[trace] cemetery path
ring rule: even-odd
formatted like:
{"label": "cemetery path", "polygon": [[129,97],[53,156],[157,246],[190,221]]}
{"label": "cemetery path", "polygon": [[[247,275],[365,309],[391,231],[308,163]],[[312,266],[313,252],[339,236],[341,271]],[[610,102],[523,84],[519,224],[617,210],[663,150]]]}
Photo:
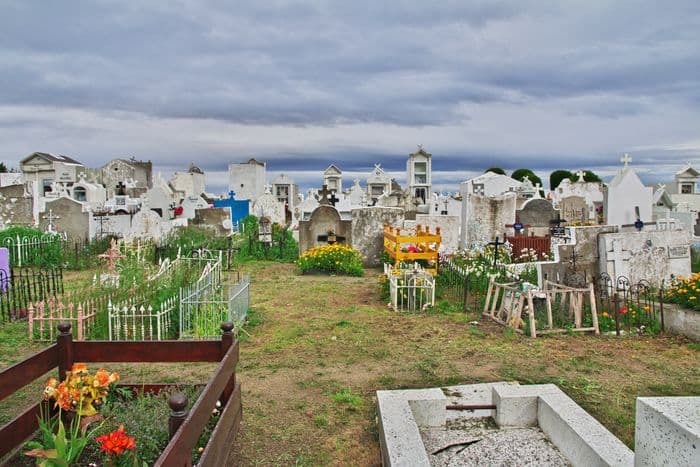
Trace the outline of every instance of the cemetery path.
{"label": "cemetery path", "polygon": [[244,418],[238,444],[230,457],[229,465],[380,465],[375,416],[375,390],[420,387],[516,379],[524,383],[555,383],[630,446],[633,442],[634,400],[639,395],[700,395],[700,375],[697,346],[680,339],[665,337],[628,337],[560,336],[534,340],[515,335],[492,323],[481,320],[478,325],[469,324],[479,315],[454,312],[435,312],[410,315],[391,312],[380,296],[379,271],[368,271],[366,277],[298,276],[294,266],[276,263],[257,263],[246,266],[252,275],[252,317],[242,340],[239,379],[243,386]]}

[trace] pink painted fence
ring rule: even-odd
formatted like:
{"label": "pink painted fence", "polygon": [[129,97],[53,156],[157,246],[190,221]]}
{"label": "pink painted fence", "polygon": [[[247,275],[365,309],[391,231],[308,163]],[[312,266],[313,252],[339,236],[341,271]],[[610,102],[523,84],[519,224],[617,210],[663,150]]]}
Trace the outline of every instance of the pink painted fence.
{"label": "pink painted fence", "polygon": [[109,298],[90,299],[74,302],[68,297],[55,297],[29,305],[28,311],[29,339],[39,341],[49,341],[54,340],[57,326],[59,322],[70,322],[77,333],[77,340],[85,340],[90,330],[94,325],[99,310],[106,310],[106,302]]}

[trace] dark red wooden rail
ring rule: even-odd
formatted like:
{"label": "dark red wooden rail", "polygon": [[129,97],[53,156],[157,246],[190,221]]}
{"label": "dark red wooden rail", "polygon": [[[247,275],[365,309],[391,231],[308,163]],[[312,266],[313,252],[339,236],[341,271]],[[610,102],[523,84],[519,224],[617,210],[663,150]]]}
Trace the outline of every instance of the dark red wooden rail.
{"label": "dark red wooden rail", "polygon": [[[221,341],[179,341],[143,342],[73,341],[69,323],[60,323],[57,343],[16,364],[0,373],[0,400],[4,399],[54,368],[58,367],[58,376],[61,381],[74,362],[221,362],[190,411],[176,419],[179,425],[155,466],[191,466],[191,452],[208,422],[218,400],[221,404],[221,415],[199,462],[203,466],[216,466],[223,465],[234,440],[242,417],[241,394],[240,384],[236,383],[235,370],[239,357],[239,345],[232,333],[233,327],[231,323],[224,323],[220,326],[223,331]],[[38,427],[37,419],[41,401],[25,411],[0,429],[0,459],[13,450],[34,433]],[[164,384],[147,385],[146,390],[156,391],[170,385]]]}

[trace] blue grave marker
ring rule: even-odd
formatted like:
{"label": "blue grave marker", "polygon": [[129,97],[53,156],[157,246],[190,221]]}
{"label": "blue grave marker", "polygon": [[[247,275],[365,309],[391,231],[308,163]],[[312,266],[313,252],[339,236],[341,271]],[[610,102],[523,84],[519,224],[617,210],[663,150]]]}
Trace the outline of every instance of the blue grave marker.
{"label": "blue grave marker", "polygon": [[217,200],[214,200],[214,207],[219,208],[223,208],[228,207],[231,212],[231,219],[232,225],[236,225],[245,217],[249,214],[249,200],[236,200],[234,191],[229,191],[229,198]]}

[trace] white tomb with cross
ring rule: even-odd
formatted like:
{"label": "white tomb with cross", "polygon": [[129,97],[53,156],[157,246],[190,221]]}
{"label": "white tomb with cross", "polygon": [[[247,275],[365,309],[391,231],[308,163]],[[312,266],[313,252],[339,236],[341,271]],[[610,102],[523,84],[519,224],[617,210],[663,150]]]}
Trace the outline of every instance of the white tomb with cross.
{"label": "white tomb with cross", "polygon": [[604,191],[604,211],[605,221],[608,225],[631,226],[638,220],[636,207],[639,211],[639,220],[648,223],[652,221],[653,193],[653,187],[648,187],[644,185],[630,164],[632,158],[626,153],[621,160],[623,166],[613,179],[606,187]]}

